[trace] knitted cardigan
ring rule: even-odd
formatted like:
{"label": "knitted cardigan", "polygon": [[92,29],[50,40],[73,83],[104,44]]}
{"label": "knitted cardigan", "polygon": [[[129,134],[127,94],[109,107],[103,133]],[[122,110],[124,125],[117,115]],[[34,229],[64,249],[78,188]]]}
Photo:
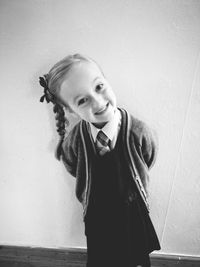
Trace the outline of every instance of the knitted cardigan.
{"label": "knitted cardigan", "polygon": [[[148,192],[149,176],[148,172],[155,162],[157,151],[157,139],[155,135],[145,123],[135,118],[126,111],[126,110],[119,108],[122,118],[121,130],[122,130],[124,154],[137,189],[140,196],[143,200],[148,210]],[[87,210],[91,185],[91,155],[90,151],[92,143],[95,152],[95,149],[91,134],[89,130],[89,123],[83,120],[82,120],[74,126],[74,127],[66,137],[62,146],[62,159],[69,173],[76,178],[76,196],[83,206],[83,214],[85,217]]]}

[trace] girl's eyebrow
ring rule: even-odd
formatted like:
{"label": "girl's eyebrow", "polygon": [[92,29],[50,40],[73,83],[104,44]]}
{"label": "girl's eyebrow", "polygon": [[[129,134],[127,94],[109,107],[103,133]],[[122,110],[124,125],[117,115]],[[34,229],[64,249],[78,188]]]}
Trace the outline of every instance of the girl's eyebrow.
{"label": "girl's eyebrow", "polygon": [[94,78],[93,83],[97,80],[101,78],[102,77],[96,76],[98,77]]}

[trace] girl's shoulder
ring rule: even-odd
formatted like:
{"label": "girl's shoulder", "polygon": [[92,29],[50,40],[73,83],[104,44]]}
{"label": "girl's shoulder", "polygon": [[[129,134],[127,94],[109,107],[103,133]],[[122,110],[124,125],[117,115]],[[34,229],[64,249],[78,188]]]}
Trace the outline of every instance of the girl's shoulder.
{"label": "girl's shoulder", "polygon": [[137,118],[130,113],[126,110],[124,109],[120,109],[121,111],[122,116],[122,120],[123,120],[125,125],[127,125],[127,130],[128,130],[132,133],[136,135],[141,136],[142,134],[147,132],[150,131],[150,127],[145,122],[138,118]]}
{"label": "girl's shoulder", "polygon": [[[123,113],[124,111],[127,115],[127,129],[129,132],[130,138],[135,138],[133,139],[141,144],[144,139],[157,139],[155,131],[152,127],[149,126],[149,124],[139,118],[137,118],[131,114],[127,111],[126,110],[122,110]],[[124,116],[122,114],[122,120]]]}

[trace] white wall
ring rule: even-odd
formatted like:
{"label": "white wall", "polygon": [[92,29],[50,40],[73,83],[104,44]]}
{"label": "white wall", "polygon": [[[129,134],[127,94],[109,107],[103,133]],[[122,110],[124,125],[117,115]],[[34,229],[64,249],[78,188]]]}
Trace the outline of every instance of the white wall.
{"label": "white wall", "polygon": [[155,128],[159,136],[160,148],[157,162],[151,173],[151,215],[158,233],[164,253],[192,255],[200,255],[200,215],[199,211],[200,193],[200,75],[199,53],[200,49],[200,1],[196,0],[159,1],[137,0],[100,0],[72,0],[0,0],[0,29],[1,81],[0,114],[1,118],[0,145],[1,149],[0,162],[0,244],[54,247],[85,247],[84,229],[82,221],[82,207],[75,199],[74,192],[75,181],[65,170],[61,163],[55,160],[54,151],[58,138],[55,130],[53,114],[50,105],[40,104],[39,99],[43,92],[38,83],[38,77],[48,71],[55,62],[70,53],[81,52],[93,57],[102,67],[117,95],[119,106],[125,107],[133,114],[145,120]]}

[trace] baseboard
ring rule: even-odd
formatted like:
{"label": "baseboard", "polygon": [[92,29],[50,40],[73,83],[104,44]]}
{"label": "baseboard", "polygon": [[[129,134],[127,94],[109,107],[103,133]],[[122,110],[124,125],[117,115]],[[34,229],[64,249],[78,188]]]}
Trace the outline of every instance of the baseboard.
{"label": "baseboard", "polygon": [[[11,246],[0,246],[0,266],[3,267],[85,267],[86,259],[87,258],[85,249],[69,248],[71,249],[60,249],[38,248],[25,247]],[[152,267],[173,267],[177,266],[184,267],[200,267],[200,257],[183,256],[175,255],[153,253],[151,256]]]}
{"label": "baseboard", "polygon": [[151,255],[151,261],[152,267],[178,267],[176,266],[185,267],[200,267],[200,257],[185,255],[178,255],[166,254],[158,253],[154,253],[152,254]]}

